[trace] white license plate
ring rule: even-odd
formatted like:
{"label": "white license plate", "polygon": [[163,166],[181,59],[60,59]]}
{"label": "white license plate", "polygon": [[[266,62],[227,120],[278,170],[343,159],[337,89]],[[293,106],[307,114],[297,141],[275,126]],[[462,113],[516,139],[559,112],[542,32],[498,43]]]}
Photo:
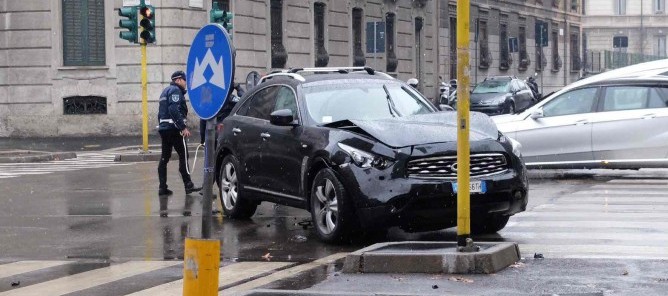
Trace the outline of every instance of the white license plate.
{"label": "white license plate", "polygon": [[[470,181],[470,190],[469,188],[470,193],[486,193],[487,189],[486,187],[486,183],[483,181]],[[457,183],[452,183],[452,186],[454,193],[457,193],[457,187],[458,189]]]}

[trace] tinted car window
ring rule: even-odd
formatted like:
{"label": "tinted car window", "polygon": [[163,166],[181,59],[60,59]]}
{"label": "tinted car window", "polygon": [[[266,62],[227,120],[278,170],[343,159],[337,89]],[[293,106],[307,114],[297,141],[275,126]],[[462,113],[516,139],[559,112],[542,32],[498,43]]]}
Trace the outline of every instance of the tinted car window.
{"label": "tinted car window", "polygon": [[272,112],[274,111],[286,109],[291,110],[294,118],[297,119],[298,117],[298,110],[294,93],[290,87],[282,86],[278,92],[275,106]]}
{"label": "tinted car window", "polygon": [[592,111],[592,108],[596,99],[597,88],[586,88],[571,91],[563,94],[553,99],[543,106],[543,113],[545,117],[558,116],[576,114],[587,113]]}
{"label": "tinted car window", "polygon": [[277,95],[280,88],[279,86],[271,86],[259,91],[251,98],[246,111],[240,110],[242,112],[247,116],[266,120],[270,120],[270,115],[274,108],[276,104]]}
{"label": "tinted car window", "polygon": [[389,100],[382,83],[366,83],[329,84],[305,87],[304,92],[308,112],[314,121],[320,124],[349,119],[368,120],[379,119],[435,112],[419,95],[397,83],[385,84],[392,100]]}
{"label": "tinted car window", "polygon": [[646,108],[647,105],[649,88],[645,87],[629,86],[623,86],[619,87],[607,87],[603,101],[603,111],[612,111],[629,110]]}
{"label": "tinted car window", "polygon": [[510,88],[510,84],[511,80],[487,80],[477,85],[473,91],[473,93],[477,94],[492,93],[505,93],[509,92]]}
{"label": "tinted car window", "polygon": [[668,107],[668,88],[663,88],[655,87],[650,89],[649,99],[648,104],[648,108],[663,108]]}

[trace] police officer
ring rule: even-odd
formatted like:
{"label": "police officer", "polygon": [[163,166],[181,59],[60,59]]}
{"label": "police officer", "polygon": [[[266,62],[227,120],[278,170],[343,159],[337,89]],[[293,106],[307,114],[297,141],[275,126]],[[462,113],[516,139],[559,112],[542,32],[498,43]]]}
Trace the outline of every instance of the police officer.
{"label": "police officer", "polygon": [[187,149],[185,138],[192,136],[186,124],[186,119],[188,111],[185,99],[186,89],[186,74],[182,71],[175,71],[171,77],[172,81],[168,87],[164,89],[160,96],[159,103],[159,131],[162,141],[162,153],[158,168],[159,184],[159,195],[170,195],[174,192],[168,189],[167,182],[167,165],[170,159],[172,152],[172,147],[178,153],[179,159],[179,169],[184,185],[186,194],[201,190],[201,187],[195,187],[191,180],[187,165]]}

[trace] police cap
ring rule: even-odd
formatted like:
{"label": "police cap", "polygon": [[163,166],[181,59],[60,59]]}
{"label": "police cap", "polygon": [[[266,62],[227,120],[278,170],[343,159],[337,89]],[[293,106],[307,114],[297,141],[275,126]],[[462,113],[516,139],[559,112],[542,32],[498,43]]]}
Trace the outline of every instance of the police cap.
{"label": "police cap", "polygon": [[171,80],[173,81],[179,78],[186,80],[186,76],[184,72],[182,71],[175,71],[171,76]]}

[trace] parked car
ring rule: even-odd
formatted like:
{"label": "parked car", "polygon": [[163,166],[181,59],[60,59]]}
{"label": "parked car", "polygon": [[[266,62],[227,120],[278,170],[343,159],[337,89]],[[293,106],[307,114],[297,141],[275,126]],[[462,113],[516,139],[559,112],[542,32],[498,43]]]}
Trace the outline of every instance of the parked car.
{"label": "parked car", "polygon": [[[252,216],[261,202],[267,201],[310,210],[317,236],[326,243],[346,241],[354,235],[384,230],[393,226],[400,226],[409,231],[437,230],[454,226],[456,222],[456,195],[454,187],[457,174],[457,128],[455,112],[441,112],[425,98],[405,83],[369,68],[315,68],[291,70],[267,75],[262,83],[246,94],[223,123],[224,128],[217,147],[216,175],[224,214],[232,218],[244,219]],[[520,145],[501,134],[488,116],[473,111],[471,119],[472,230],[476,232],[495,232],[503,228],[511,215],[526,210],[528,185],[524,164],[519,156]]]}
{"label": "parked car", "polygon": [[555,93],[529,109],[516,115],[499,116],[494,118],[501,131],[520,142],[523,148],[523,157],[529,167],[552,168],[606,168],[633,169],[653,167],[668,167],[668,59],[615,70],[581,80]]}
{"label": "parked car", "polygon": [[517,111],[521,111],[527,108],[536,102],[532,92],[525,82],[514,77],[506,76],[496,76],[487,78],[472,90],[470,98],[470,110],[477,111],[485,113],[489,115],[504,114],[512,114]]}

